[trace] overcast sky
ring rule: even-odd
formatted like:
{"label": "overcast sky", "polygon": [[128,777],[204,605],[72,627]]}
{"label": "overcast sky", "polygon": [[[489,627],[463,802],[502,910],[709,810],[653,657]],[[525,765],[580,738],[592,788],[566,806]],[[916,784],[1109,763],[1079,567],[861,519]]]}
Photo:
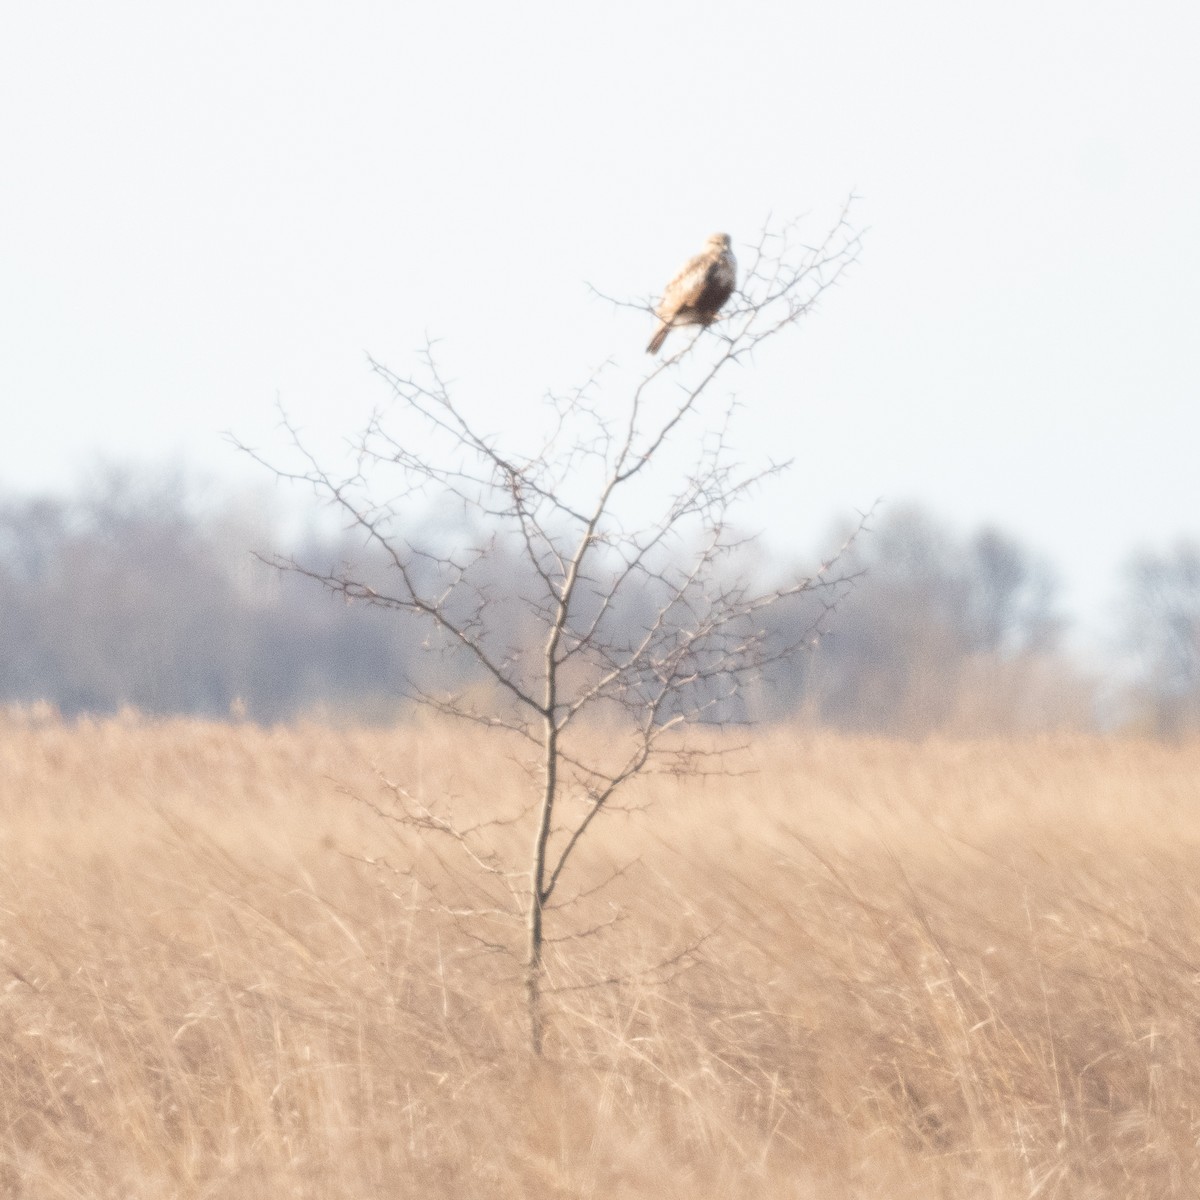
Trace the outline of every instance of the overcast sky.
{"label": "overcast sky", "polygon": [[485,405],[507,429],[550,387],[570,387],[610,356],[637,367],[650,331],[642,315],[605,306],[584,285],[627,298],[650,297],[714,229],[750,242],[766,220],[806,214],[816,237],[852,191],[865,239],[860,264],[812,317],[739,378],[744,454],[791,454],[797,466],[759,514],[776,545],[808,552],[837,520],[876,500],[920,502],[963,528],[993,521],[1055,560],[1074,612],[1097,628],[1113,599],[1118,565],[1135,546],[1200,535],[1200,12],[1195,2],[815,3],[451,3],[62,3],[6,4],[0,24],[0,490],[67,489],[96,458],[185,461],[229,484],[259,484],[262,474],[221,440],[224,429],[269,441],[276,395],[304,421],[333,435],[380,395],[363,353],[406,371],[429,333],[465,402]]}

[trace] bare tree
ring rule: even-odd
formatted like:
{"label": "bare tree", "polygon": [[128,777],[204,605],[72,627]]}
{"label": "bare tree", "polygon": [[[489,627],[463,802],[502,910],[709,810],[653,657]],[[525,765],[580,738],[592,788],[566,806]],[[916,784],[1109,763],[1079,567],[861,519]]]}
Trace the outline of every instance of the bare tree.
{"label": "bare tree", "polygon": [[822,642],[819,652],[774,688],[772,701],[780,706],[803,698],[813,719],[842,728],[919,735],[982,717],[999,727],[1026,728],[1041,720],[1050,674],[1061,675],[1064,694],[1078,682],[1055,653],[1062,626],[1055,607],[1055,584],[1049,566],[1034,552],[998,530],[986,526],[964,537],[916,506],[902,505],[877,513],[871,538],[856,543],[846,562],[867,577],[839,619],[834,636]]}
{"label": "bare tree", "polygon": [[[697,723],[738,721],[740,688],[809,642],[850,582],[831,560],[810,577],[751,581],[743,567],[750,539],[735,525],[735,510],[749,493],[787,464],[748,469],[737,463],[731,433],[736,402],[716,396],[718,380],[750,359],[763,342],[795,326],[856,258],[859,242],[845,211],[817,245],[802,244],[795,226],[765,233],[750,251],[741,289],[720,324],[679,341],[677,353],[630,381],[624,401],[608,385],[613,363],[574,394],[553,397],[528,429],[493,432],[453,395],[429,346],[417,375],[401,375],[371,360],[391,396],[353,440],[353,463],[339,474],[317,460],[285,413],[289,460],[250,453],[281,477],[310,485],[386,562],[387,571],[372,573],[350,562],[324,564],[278,555],[273,564],[311,578],[341,597],[420,617],[431,632],[430,650],[453,648],[476,668],[472,686],[435,692],[410,686],[422,702],[463,722],[511,731],[535,749],[537,780],[528,811],[529,859],[511,870],[497,853],[486,823],[464,824],[393,782],[390,817],[457,846],[473,869],[513,887],[510,913],[500,904],[455,909],[484,918],[518,916],[524,928],[521,953],[531,1046],[540,1055],[544,1038],[543,981],[547,914],[564,905],[562,881],[588,831],[630,781],[649,769],[702,771],[720,766],[676,732]],[[461,511],[457,544],[423,530],[416,516],[431,503]],[[790,621],[765,617],[789,606]]]}
{"label": "bare tree", "polygon": [[1183,541],[1161,553],[1145,550],[1135,555],[1126,566],[1125,640],[1136,656],[1135,691],[1158,736],[1176,737],[1200,728],[1200,543]]}

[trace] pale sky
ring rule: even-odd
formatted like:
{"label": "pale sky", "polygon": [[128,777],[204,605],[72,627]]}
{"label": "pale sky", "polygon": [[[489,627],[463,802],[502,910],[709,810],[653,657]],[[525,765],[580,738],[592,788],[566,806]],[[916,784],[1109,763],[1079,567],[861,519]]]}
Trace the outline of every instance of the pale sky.
{"label": "pale sky", "polygon": [[547,389],[578,385],[606,358],[639,368],[650,327],[640,313],[611,310],[587,291],[648,299],[714,229],[751,242],[767,219],[807,215],[815,238],[851,191],[866,235],[860,264],[814,315],[737,377],[744,456],[792,455],[797,466],[758,513],[776,547],[807,555],[834,523],[877,499],[919,502],[963,529],[993,521],[1054,560],[1071,610],[1087,628],[1105,621],[1120,563],[1135,546],[1200,532],[1200,6],[1183,0],[842,3],[467,3],[65,3],[7,4],[0,33],[0,491],[65,490],[97,459],[185,462],[234,486],[262,484],[262,473],[228,447],[222,430],[269,443],[276,395],[322,438],[345,432],[380,393],[364,353],[406,372],[429,333],[462,399],[512,431]]}

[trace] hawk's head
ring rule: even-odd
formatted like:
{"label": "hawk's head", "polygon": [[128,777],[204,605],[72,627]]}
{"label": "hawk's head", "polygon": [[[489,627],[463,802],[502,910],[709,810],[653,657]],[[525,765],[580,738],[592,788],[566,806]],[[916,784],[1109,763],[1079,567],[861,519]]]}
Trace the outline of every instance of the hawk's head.
{"label": "hawk's head", "polygon": [[726,233],[714,233],[709,236],[707,240],[706,245],[715,249],[721,252],[728,251],[731,247],[731,237]]}

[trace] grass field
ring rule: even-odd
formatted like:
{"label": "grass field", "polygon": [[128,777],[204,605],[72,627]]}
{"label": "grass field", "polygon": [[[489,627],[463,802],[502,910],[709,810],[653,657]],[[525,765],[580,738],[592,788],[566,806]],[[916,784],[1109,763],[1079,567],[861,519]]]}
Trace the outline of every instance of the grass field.
{"label": "grass field", "polygon": [[[758,735],[725,778],[645,780],[633,808],[598,824],[571,883],[579,902],[551,919],[551,1018],[545,1060],[528,1058],[518,963],[496,949],[519,935],[495,914],[519,880],[477,879],[435,845],[377,817],[378,771],[463,815],[516,815],[529,785],[514,747],[428,724],[386,731],[121,720],[73,724],[11,716],[0,724],[0,888],[0,1197],[544,1197],[767,1198],[1196,1197],[1200,1188],[1200,747],[1079,738],[903,743],[776,731]],[[498,849],[520,867],[527,829],[496,826]]]}

